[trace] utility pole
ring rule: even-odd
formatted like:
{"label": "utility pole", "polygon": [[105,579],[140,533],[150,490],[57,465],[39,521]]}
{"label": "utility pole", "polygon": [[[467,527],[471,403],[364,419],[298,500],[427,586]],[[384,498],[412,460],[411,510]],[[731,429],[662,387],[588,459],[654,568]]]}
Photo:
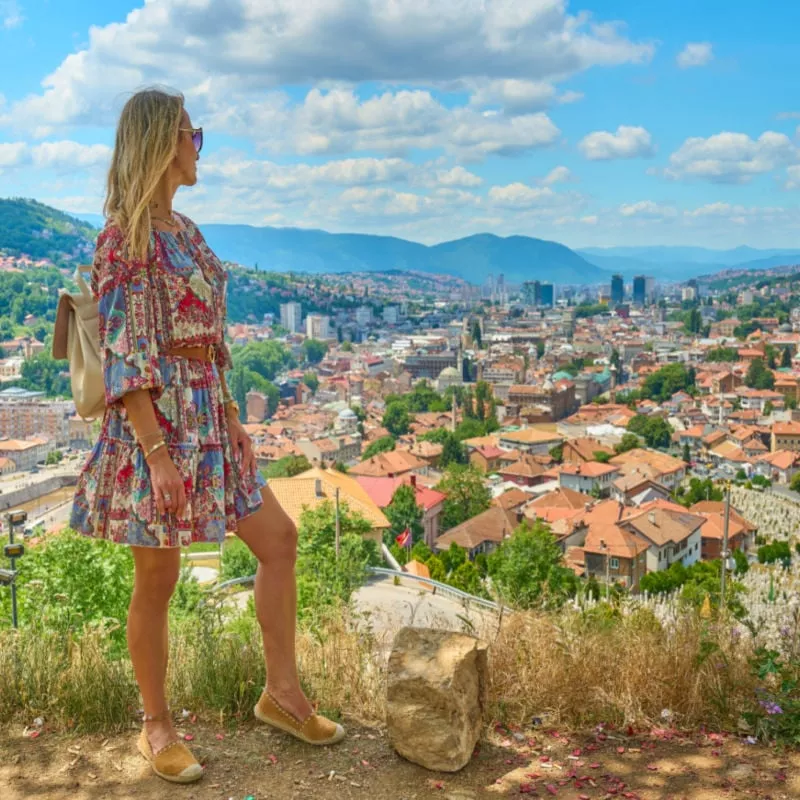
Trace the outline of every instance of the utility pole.
{"label": "utility pole", "polygon": [[731,481],[726,481],[726,491],[724,519],[723,537],[721,559],[721,580],[720,578],[721,592],[720,607],[725,609],[726,601],[726,575],[728,552],[729,522],[730,514]]}
{"label": "utility pole", "polygon": [[340,491],[339,487],[336,487],[335,494],[335,553],[337,560],[340,554],[340,537],[341,533],[340,520],[340,500],[339,502]]}

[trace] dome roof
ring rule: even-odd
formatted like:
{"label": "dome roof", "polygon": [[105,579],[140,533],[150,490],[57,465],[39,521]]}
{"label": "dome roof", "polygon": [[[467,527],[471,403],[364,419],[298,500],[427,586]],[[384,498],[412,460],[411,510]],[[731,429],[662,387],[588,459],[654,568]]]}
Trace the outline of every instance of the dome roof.
{"label": "dome roof", "polygon": [[345,408],[339,412],[338,417],[340,420],[351,419],[357,419],[357,415],[349,408]]}
{"label": "dome roof", "polygon": [[445,377],[446,378],[460,378],[461,376],[460,372],[456,368],[451,366],[443,369],[439,374],[439,378]]}

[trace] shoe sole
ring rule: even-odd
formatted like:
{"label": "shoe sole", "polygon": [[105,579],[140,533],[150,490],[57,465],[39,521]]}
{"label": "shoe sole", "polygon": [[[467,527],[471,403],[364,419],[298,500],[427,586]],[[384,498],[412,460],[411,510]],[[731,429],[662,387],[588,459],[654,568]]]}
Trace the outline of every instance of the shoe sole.
{"label": "shoe sole", "polygon": [[264,715],[256,705],[254,708],[254,715],[257,719],[310,745],[317,746],[323,746],[335,744],[341,741],[345,738],[345,731],[339,726],[335,735],[325,740],[312,740],[306,737],[296,730],[273,719]]}
{"label": "shoe sole", "polygon": [[150,766],[154,774],[165,781],[178,784],[187,784],[196,782],[202,778],[204,774],[202,768],[198,774],[189,776],[180,776],[182,775],[173,776],[163,773],[157,770],[151,758],[141,745],[137,743],[137,749]]}

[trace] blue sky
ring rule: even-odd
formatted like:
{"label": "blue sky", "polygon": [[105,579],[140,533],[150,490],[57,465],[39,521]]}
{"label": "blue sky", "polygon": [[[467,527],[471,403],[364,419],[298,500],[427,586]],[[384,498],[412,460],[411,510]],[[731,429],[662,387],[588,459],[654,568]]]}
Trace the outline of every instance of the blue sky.
{"label": "blue sky", "polygon": [[389,234],[431,243],[482,231],[539,236],[577,247],[596,245],[688,244],[712,246],[800,247],[800,101],[795,86],[800,61],[795,41],[800,22],[798,5],[769,0],[758,6],[734,0],[632,2],[625,0],[316,0],[314,4],[285,0],[0,0],[0,195],[31,196],[76,213],[99,212],[116,116],[128,92],[156,82],[183,90],[193,121],[207,132],[197,187],[181,191],[175,205],[201,222],[243,222]]}

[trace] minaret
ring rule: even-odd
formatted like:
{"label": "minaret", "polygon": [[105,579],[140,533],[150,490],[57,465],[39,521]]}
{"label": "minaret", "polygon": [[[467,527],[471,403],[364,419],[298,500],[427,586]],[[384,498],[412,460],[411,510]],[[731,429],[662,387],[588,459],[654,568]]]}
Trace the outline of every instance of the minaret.
{"label": "minaret", "polygon": [[456,394],[457,393],[453,392],[452,397],[452,409],[451,432],[455,434],[456,428],[456,421],[457,407]]}
{"label": "minaret", "polygon": [[610,396],[610,403],[615,405],[616,399],[617,371],[616,366],[613,363],[610,368],[611,375]]}

